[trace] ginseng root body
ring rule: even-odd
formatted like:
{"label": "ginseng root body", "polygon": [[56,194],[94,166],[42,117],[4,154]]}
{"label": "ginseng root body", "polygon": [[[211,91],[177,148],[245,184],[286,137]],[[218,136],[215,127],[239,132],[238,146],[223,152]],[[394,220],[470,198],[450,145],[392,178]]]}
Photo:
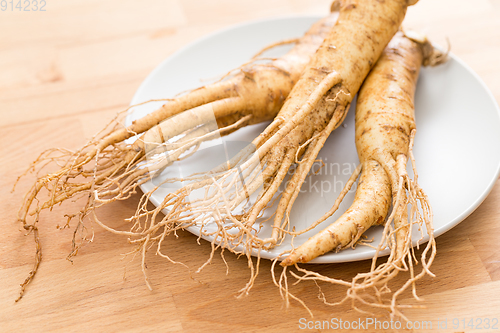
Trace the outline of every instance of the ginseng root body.
{"label": "ginseng root body", "polygon": [[[414,96],[420,68],[422,64],[436,65],[444,61],[445,56],[424,39],[412,40],[400,32],[392,40],[363,84],[358,96],[355,119],[356,143],[360,164],[351,178],[353,180],[360,174],[360,180],[353,203],[338,219],[294,250],[280,264],[286,266],[307,262],[329,251],[337,251],[354,245],[368,228],[375,225],[383,225],[383,238],[376,248],[370,272],[359,274],[350,282],[316,276],[320,279],[349,286],[346,299],[366,301],[359,294],[371,288],[376,291],[387,290],[387,283],[401,271],[409,271],[410,277],[393,295],[389,305],[379,300],[370,305],[389,308],[392,314],[402,315],[397,309],[395,298],[415,281],[427,274],[432,275],[429,269],[436,252],[432,223],[432,213],[427,197],[418,184],[412,149],[416,128],[414,113]],[[422,231],[422,239],[425,231],[428,242],[421,256],[422,272],[416,275],[414,271],[414,251],[412,247],[417,240],[412,238],[412,224],[418,224]],[[311,226],[316,227],[332,215],[337,209],[343,197],[341,196],[329,212]],[[380,252],[387,249],[391,250],[386,262],[376,266],[376,261]],[[412,179],[407,175],[406,166],[410,159],[416,177]],[[391,203],[392,209],[389,215]]]}

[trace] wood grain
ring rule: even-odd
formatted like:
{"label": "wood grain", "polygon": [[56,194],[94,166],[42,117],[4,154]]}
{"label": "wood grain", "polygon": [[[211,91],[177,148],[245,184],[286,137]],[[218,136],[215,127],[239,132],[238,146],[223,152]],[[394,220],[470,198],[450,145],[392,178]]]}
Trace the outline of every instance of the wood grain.
{"label": "wood grain", "polygon": [[[330,0],[210,0],[86,1],[47,0],[46,12],[0,12],[0,131],[3,143],[0,156],[0,186],[4,189],[0,195],[0,331],[109,332],[137,332],[157,330],[164,332],[210,332],[217,331],[262,332],[299,331],[301,317],[310,320],[306,311],[295,302],[285,309],[278,290],[271,281],[269,261],[263,261],[260,275],[249,296],[239,299],[235,297],[249,276],[246,260],[226,254],[230,274],[219,255],[202,273],[196,274],[153,255],[148,256],[148,272],[153,291],[146,288],[138,260],[121,256],[133,249],[123,238],[96,228],[93,242],[83,247],[71,264],[66,258],[71,246],[71,229],[55,229],[66,222],[63,213],[77,209],[80,202],[71,202],[43,215],[40,222],[44,259],[38,274],[21,302],[15,304],[20,285],[32,266],[34,247],[31,235],[27,238],[14,221],[20,202],[32,179],[28,178],[20,183],[14,193],[9,192],[17,177],[40,152],[51,147],[78,148],[118,112],[127,106],[140,83],[159,62],[179,48],[208,33],[243,21],[293,14],[324,14],[329,10]],[[490,195],[474,213],[456,227],[438,238],[438,255],[432,269],[437,276],[419,282],[417,288],[424,300],[425,309],[411,309],[406,312],[411,321],[433,321],[433,330],[414,330],[443,332],[474,331],[469,329],[453,329],[452,318],[468,321],[472,318],[500,318],[500,184],[497,183]],[[477,72],[500,102],[500,0],[421,0],[408,13],[405,26],[425,31],[434,42],[444,45],[449,38],[453,52]],[[194,270],[205,262],[210,253],[210,246],[204,242],[197,246],[195,236],[184,232],[165,244],[165,251]],[[352,321],[365,318],[347,305],[330,308],[317,299],[317,287],[312,283],[301,283],[292,289],[314,310],[315,320],[339,319]],[[100,216],[116,226],[125,225],[124,219],[132,214],[140,195],[134,195],[127,204],[123,202],[101,209]],[[313,266],[322,273],[348,277],[370,264],[366,262]],[[343,290],[320,284],[326,294],[334,300]],[[447,320],[447,329],[437,329],[438,320]],[[409,294],[402,301],[414,304]]]}

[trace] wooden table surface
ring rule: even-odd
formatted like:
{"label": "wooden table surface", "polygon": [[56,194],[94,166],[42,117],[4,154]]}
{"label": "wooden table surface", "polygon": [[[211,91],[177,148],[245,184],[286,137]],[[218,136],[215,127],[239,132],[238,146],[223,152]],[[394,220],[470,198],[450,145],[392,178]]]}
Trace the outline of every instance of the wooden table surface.
{"label": "wooden table surface", "polygon": [[[73,202],[42,215],[40,223],[44,258],[38,274],[19,303],[15,303],[20,284],[32,267],[34,250],[33,237],[25,237],[15,219],[22,197],[34,178],[25,178],[13,193],[9,192],[16,178],[40,152],[51,147],[78,148],[119,111],[126,108],[140,83],[155,66],[179,48],[209,33],[244,21],[295,14],[326,14],[331,0],[149,0],[145,1],[119,0],[46,0],[45,11],[20,12],[15,8],[0,12],[0,131],[3,144],[0,156],[0,225],[0,331],[55,331],[68,332],[93,331],[107,332],[122,331],[220,331],[259,332],[298,331],[311,320],[306,311],[295,301],[285,310],[278,290],[271,281],[269,261],[261,264],[261,272],[249,296],[237,300],[235,294],[246,282],[249,275],[246,260],[227,255],[229,275],[219,255],[206,269],[190,278],[188,270],[181,266],[171,264],[151,254],[148,258],[148,272],[153,291],[146,288],[138,259],[120,256],[132,249],[125,239],[96,227],[94,241],[82,248],[72,264],[66,258],[71,246],[71,229],[57,230],[56,226],[65,223],[63,214],[79,208],[79,202]],[[433,331],[446,332],[473,331],[463,324],[500,320],[500,183],[497,183],[489,196],[473,214],[453,229],[437,239],[438,253],[433,269],[436,277],[423,279],[417,286],[426,308],[405,311],[411,321],[433,321]],[[446,46],[446,37],[450,40],[453,52],[476,71],[500,102],[500,0],[422,0],[409,10],[405,25],[422,30],[436,43]],[[316,320],[340,319],[350,321],[367,319],[347,306],[329,308],[317,299],[317,287],[312,283],[300,283],[294,290],[313,310]],[[169,241],[166,250],[176,259],[195,269],[207,259],[211,247],[205,242],[197,245],[195,236],[185,232]],[[128,201],[102,209],[100,216],[116,226],[124,225],[123,219],[131,215],[139,199],[138,194]],[[367,262],[315,267],[325,273],[349,275],[366,266]],[[437,329],[439,321],[447,320],[447,329]],[[453,319],[458,320],[460,327],[453,329]],[[409,295],[402,302],[412,302]],[[499,331],[482,329],[477,332]]]}

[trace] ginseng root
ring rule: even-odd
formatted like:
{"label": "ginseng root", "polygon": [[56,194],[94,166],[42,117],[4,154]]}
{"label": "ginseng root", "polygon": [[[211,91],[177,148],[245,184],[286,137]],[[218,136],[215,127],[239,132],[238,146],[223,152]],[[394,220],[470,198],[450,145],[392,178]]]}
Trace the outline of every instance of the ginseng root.
{"label": "ginseng root", "polygon": [[[289,93],[327,33],[337,20],[339,13],[335,12],[318,22],[302,37],[292,41],[296,44],[289,52],[280,58],[263,63],[256,57],[225,79],[213,84],[199,88],[177,98],[171,99],[159,109],[125,127],[118,125],[111,129],[107,126],[99,136],[93,139],[81,149],[75,152],[59,149],[52,149],[42,153],[29,170],[38,172],[51,163],[56,164],[60,170],[39,177],[25,197],[17,218],[26,230],[33,231],[37,247],[35,265],[28,278],[22,285],[22,293],[37,271],[42,255],[37,226],[40,212],[72,198],[83,197],[89,198],[81,211],[68,216],[78,219],[77,229],[95,208],[114,201],[127,199],[139,186],[152,178],[172,163],[192,153],[203,142],[232,132],[244,126],[274,119]],[[79,245],[73,240],[73,249],[69,257],[75,254]],[[139,136],[132,144],[126,140],[134,136]],[[42,192],[48,193],[48,198],[43,200]]]}
{"label": "ginseng root", "polygon": [[[340,125],[354,96],[385,47],[397,31],[405,15],[407,4],[406,0],[372,1],[349,1],[340,2],[339,20],[326,37],[275,119],[249,146],[227,162],[207,173],[185,179],[193,182],[167,195],[157,208],[151,211],[143,204],[132,219],[134,226],[129,232],[114,230],[98,222],[110,231],[127,236],[142,249],[143,259],[147,249],[157,243],[156,254],[167,256],[161,252],[161,245],[167,235],[179,229],[196,225],[200,228],[201,234],[214,242],[213,250],[219,247],[247,256],[251,273],[250,280],[241,291],[241,295],[248,293],[258,273],[260,250],[274,247],[282,241],[287,232],[288,216],[302,184],[318,153],[329,134]],[[261,224],[257,222],[274,200],[290,166],[298,162],[297,171],[291,179],[279,199],[278,208],[274,213],[273,232],[267,237],[259,234]],[[256,264],[252,258],[251,253],[257,254]],[[149,198],[151,191],[143,197]],[[166,215],[160,216],[162,210]]]}
{"label": "ginseng root", "polygon": [[[342,302],[348,300],[359,301],[366,305],[389,309],[392,315],[404,316],[397,307],[396,298],[411,285],[416,299],[415,281],[427,274],[433,276],[429,269],[436,253],[436,249],[432,224],[432,212],[427,197],[417,182],[417,173],[412,153],[413,142],[416,129],[414,118],[414,96],[420,65],[436,65],[443,62],[446,58],[444,54],[434,49],[425,38],[408,38],[401,31],[392,40],[365,81],[359,93],[356,110],[356,145],[361,166],[353,176],[355,179],[361,169],[361,176],[353,203],[349,209],[334,222],[294,250],[280,264],[286,266],[307,262],[329,251],[337,251],[355,244],[366,230],[374,225],[383,225],[383,237],[378,246],[369,272],[359,274],[351,281],[342,281],[326,277],[301,269],[305,273],[299,280],[313,279],[349,286],[346,298]],[[382,295],[390,293],[387,283],[396,276],[399,271],[408,271],[410,276],[407,282],[398,290],[393,293],[389,301],[383,301]],[[428,242],[421,255],[422,272],[415,274],[416,256],[412,244],[422,240],[424,236],[424,229],[428,237]],[[376,265],[379,253],[387,248],[391,250],[386,261],[380,265]],[[328,218],[336,211],[339,203],[338,199],[333,208],[311,227],[315,227]],[[420,240],[412,239],[412,227],[416,223],[422,232]],[[407,174],[406,165],[410,159],[415,177],[413,181]],[[370,289],[378,296],[370,299],[360,296]],[[387,219],[391,202],[393,208]],[[408,215],[408,204],[411,208]]]}

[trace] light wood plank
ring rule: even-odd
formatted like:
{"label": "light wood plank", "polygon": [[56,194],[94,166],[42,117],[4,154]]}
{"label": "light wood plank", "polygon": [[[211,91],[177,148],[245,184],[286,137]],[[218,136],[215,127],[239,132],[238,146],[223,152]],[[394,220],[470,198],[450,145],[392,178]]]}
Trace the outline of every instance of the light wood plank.
{"label": "light wood plank", "polygon": [[[191,271],[182,266],[169,263],[151,251],[147,258],[147,272],[153,291],[147,290],[138,257],[121,259],[123,254],[134,250],[125,237],[114,235],[95,226],[93,242],[83,246],[72,264],[65,258],[71,250],[72,229],[56,229],[66,222],[65,213],[79,209],[83,201],[69,202],[40,217],[44,260],[39,273],[21,303],[14,303],[21,283],[32,266],[34,251],[32,236],[19,231],[16,216],[22,197],[32,183],[32,175],[20,183],[14,193],[9,192],[17,177],[40,152],[51,147],[78,148],[128,104],[135,90],[151,70],[168,55],[205,34],[240,22],[284,15],[327,13],[331,0],[244,0],[240,1],[156,0],[143,1],[50,0],[45,13],[0,13],[0,134],[3,140],[0,157],[0,226],[0,331],[53,331],[57,332],[160,331],[212,332],[216,331],[269,332],[299,331],[301,320],[311,320],[306,310],[295,301],[286,309],[277,289],[271,281],[270,261],[262,261],[260,276],[248,297],[235,298],[250,276],[246,260],[230,254],[225,255],[229,272],[218,251],[212,263],[200,273],[194,273],[209,257],[212,248],[205,241],[197,245],[196,237],[186,232],[179,233],[179,238],[169,237],[163,247],[164,252],[189,266]],[[500,318],[500,249],[500,182],[496,183],[490,195],[474,213],[453,229],[438,238],[438,255],[432,269],[436,276],[417,282],[417,290],[425,302],[418,303],[405,293],[402,302],[415,305],[422,304],[427,308],[406,310],[405,314],[413,321],[431,321],[435,332],[439,320],[448,319],[448,328],[439,332],[472,331],[452,328],[452,318],[467,321],[471,318]],[[444,46],[448,37],[453,51],[479,74],[500,102],[500,0],[421,0],[416,6],[409,9],[405,26],[422,30],[435,42]],[[318,299],[318,287],[313,283],[302,282],[291,289],[314,311],[314,320],[329,321],[333,318],[351,321],[364,320],[368,317],[352,310],[348,304],[330,308]],[[129,225],[124,219],[133,214],[141,194],[136,194],[127,202],[119,202],[100,210],[99,215],[113,226],[125,230]],[[354,263],[306,266],[330,276],[349,278],[370,265],[368,261]],[[329,300],[336,300],[345,291],[322,282],[321,287]],[[401,275],[396,282],[405,280]]]}

